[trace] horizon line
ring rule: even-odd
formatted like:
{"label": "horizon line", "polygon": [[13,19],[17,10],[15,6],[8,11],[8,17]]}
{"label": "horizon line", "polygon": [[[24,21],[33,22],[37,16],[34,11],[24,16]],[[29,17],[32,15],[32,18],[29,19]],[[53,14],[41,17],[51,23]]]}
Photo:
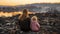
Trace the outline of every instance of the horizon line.
{"label": "horizon line", "polygon": [[[43,2],[45,3],[30,3],[33,4],[60,4],[59,2],[53,3],[47,2],[49,3]],[[0,5],[1,6],[19,6],[20,4],[18,5]],[[23,5],[29,5],[27,4],[22,4]]]}

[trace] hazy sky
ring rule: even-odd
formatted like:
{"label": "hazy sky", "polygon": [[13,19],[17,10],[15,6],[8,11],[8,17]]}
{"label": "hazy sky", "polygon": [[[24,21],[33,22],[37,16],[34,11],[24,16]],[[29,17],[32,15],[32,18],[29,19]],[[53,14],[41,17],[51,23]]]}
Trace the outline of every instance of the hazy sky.
{"label": "hazy sky", "polygon": [[0,0],[0,5],[7,5],[11,6],[20,5],[30,4],[35,3],[45,3],[43,2],[48,3],[60,3],[60,0]]}

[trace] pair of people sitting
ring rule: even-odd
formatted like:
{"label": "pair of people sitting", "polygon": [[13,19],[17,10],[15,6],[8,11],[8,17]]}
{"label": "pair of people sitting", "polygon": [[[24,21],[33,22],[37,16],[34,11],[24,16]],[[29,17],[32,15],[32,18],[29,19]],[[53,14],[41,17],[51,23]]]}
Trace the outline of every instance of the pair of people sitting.
{"label": "pair of people sitting", "polygon": [[39,31],[40,25],[38,22],[38,18],[35,16],[34,15],[31,19],[29,16],[28,11],[29,10],[25,9],[24,8],[23,13],[19,18],[19,20],[18,24],[21,30],[22,31],[26,32],[30,31],[34,31],[35,32]]}

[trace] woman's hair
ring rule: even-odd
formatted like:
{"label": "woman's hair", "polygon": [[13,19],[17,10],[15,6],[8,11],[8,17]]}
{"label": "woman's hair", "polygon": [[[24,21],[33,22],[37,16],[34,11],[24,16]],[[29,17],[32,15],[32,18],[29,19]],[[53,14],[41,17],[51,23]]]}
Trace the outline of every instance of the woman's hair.
{"label": "woman's hair", "polygon": [[34,16],[30,19],[33,20],[37,21],[37,19],[38,21],[37,16]]}
{"label": "woman's hair", "polygon": [[22,15],[18,18],[21,20],[22,20],[28,17],[28,9],[24,9]]}

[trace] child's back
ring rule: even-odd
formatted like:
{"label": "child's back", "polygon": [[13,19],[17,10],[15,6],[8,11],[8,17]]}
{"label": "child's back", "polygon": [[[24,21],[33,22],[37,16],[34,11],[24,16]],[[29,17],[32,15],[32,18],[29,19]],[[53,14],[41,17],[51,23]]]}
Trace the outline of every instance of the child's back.
{"label": "child's back", "polygon": [[35,32],[39,31],[40,26],[36,18],[37,17],[32,17],[30,26],[32,31],[36,31]]}

